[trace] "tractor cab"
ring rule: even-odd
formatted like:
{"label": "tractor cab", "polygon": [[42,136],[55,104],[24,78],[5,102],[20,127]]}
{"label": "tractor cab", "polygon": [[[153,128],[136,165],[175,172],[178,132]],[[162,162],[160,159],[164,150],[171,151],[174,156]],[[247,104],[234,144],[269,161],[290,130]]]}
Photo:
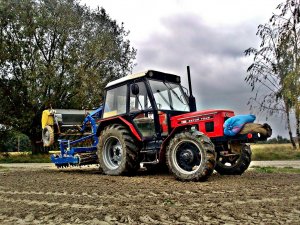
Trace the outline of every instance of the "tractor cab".
{"label": "tractor cab", "polygon": [[109,83],[106,87],[106,96],[104,104],[103,117],[104,120],[116,116],[121,117],[132,123],[143,140],[158,139],[165,137],[170,133],[171,130],[170,117],[190,112],[190,109],[187,96],[180,83],[180,77],[176,75],[168,74],[156,71],[150,70],[145,72],[124,77]]}

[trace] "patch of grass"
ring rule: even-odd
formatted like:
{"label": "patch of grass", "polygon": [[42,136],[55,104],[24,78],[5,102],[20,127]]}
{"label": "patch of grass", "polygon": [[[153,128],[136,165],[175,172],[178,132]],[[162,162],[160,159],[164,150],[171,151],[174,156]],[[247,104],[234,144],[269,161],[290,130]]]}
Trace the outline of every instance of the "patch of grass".
{"label": "patch of grass", "polygon": [[176,203],[174,201],[168,198],[163,200],[165,201],[163,202],[165,206],[166,205],[173,205]]}
{"label": "patch of grass", "polygon": [[296,150],[292,149],[292,148],[291,144],[253,144],[252,146],[251,144],[252,152],[252,160],[262,161],[263,160],[300,160],[300,150],[298,149]]}
{"label": "patch of grass", "polygon": [[252,167],[256,172],[263,173],[281,173],[296,174],[300,174],[300,169],[298,168],[286,167],[282,168],[274,167],[264,167],[254,166],[256,167]]}
{"label": "patch of grass", "polygon": [[50,155],[48,154],[41,154],[33,155],[29,153],[23,153],[15,154],[3,153],[1,154],[0,155],[0,163],[50,163]]}
{"label": "patch of grass", "polygon": [[9,170],[9,168],[2,166],[0,166],[0,172],[8,172]]}

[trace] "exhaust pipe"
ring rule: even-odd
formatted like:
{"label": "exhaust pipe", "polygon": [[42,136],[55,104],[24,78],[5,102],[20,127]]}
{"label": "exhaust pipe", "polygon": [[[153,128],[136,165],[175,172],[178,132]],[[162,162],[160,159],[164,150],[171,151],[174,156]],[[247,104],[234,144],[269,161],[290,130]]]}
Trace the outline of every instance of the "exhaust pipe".
{"label": "exhaust pipe", "polygon": [[187,67],[188,82],[189,88],[189,94],[190,94],[188,98],[189,100],[189,102],[190,112],[194,112],[197,111],[196,106],[196,102],[195,98],[192,93],[192,88],[191,79],[190,72],[190,68],[188,65]]}

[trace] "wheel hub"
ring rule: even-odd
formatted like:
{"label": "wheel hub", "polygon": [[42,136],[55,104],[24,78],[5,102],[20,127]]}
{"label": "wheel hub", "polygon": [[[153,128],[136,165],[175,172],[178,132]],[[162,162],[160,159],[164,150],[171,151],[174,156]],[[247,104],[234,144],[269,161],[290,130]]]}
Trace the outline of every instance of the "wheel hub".
{"label": "wheel hub", "polygon": [[103,158],[106,165],[106,166],[112,170],[115,169],[117,169],[121,163],[122,159],[122,152],[123,154],[122,146],[119,140],[115,137],[110,137],[106,142],[104,146],[104,158]]}
{"label": "wheel hub", "polygon": [[176,156],[177,160],[177,164],[180,169],[188,173],[194,171],[195,166],[199,166],[201,159],[201,155],[200,157],[199,151],[196,145],[192,143],[188,142],[182,142],[182,143],[178,145]]}
{"label": "wheel hub", "polygon": [[195,158],[194,155],[193,151],[189,149],[187,149],[183,151],[180,155],[180,159],[186,162],[187,163],[191,163],[194,159]]}
{"label": "wheel hub", "polygon": [[117,162],[120,162],[121,160],[122,155],[122,151],[119,145],[115,145],[113,148],[113,154],[112,159]]}
{"label": "wheel hub", "polygon": [[49,140],[49,131],[46,131],[44,135],[47,140]]}

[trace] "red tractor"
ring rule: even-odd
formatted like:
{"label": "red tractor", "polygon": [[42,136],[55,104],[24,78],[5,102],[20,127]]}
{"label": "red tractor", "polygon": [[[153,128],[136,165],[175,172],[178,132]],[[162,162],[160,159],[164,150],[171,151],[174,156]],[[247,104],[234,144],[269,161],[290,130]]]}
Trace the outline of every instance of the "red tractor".
{"label": "red tractor", "polygon": [[212,110],[196,111],[195,99],[192,95],[190,76],[188,67],[189,88],[190,95],[188,96],[181,85],[181,80],[179,76],[151,70],[145,72],[124,77],[107,84],[105,98],[100,118],[97,122],[97,130],[96,134],[98,137],[97,154],[100,167],[106,175],[115,175],[134,174],[142,165],[150,170],[161,165],[167,165],[170,171],[179,179],[185,181],[199,181],[205,180],[213,173],[214,169],[220,174],[235,175],[242,174],[248,167],[251,161],[251,150],[248,143],[267,139],[271,134],[270,126],[264,126],[258,131],[252,130],[232,136],[224,135],[223,123],[229,118],[234,116],[234,112],[230,110]]}

